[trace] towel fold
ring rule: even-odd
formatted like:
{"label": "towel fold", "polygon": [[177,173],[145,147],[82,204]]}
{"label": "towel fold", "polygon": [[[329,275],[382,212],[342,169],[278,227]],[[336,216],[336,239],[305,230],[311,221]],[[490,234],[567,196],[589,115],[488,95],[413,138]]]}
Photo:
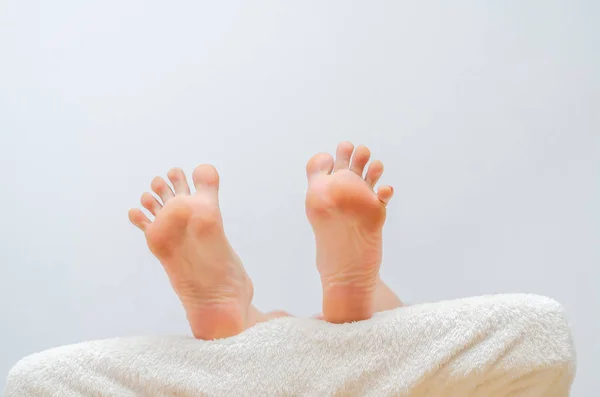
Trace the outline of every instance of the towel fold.
{"label": "towel fold", "polygon": [[5,397],[40,396],[336,396],[379,396],[559,397],[568,396],[575,369],[573,345],[563,308],[552,299],[532,295],[518,294],[480,297],[416,305],[377,314],[370,320],[349,324],[336,325],[313,319],[282,318],[259,324],[235,337],[214,341],[201,341],[188,337],[147,337],[121,338],[82,343],[53,349],[24,358],[9,372]]}

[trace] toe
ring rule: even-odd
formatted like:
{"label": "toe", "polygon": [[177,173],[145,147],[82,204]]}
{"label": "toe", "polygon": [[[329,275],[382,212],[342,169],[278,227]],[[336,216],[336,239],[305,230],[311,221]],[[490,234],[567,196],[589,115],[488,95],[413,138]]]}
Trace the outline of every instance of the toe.
{"label": "toe", "polygon": [[377,196],[380,201],[387,205],[391,199],[394,193],[394,191],[393,187],[389,186],[382,186],[378,189],[377,194]]}
{"label": "toe", "polygon": [[309,178],[317,174],[329,174],[333,171],[334,163],[333,157],[327,153],[319,153],[312,157],[308,162],[306,166],[306,171]]}
{"label": "toe", "polygon": [[370,156],[370,150],[366,146],[360,145],[356,149],[352,158],[352,163],[350,167],[351,171],[352,171],[360,176],[362,176],[364,168],[369,160]]}
{"label": "toe", "polygon": [[178,195],[190,195],[190,190],[184,173],[181,168],[174,168],[169,171],[167,175],[174,188],[175,194]]}
{"label": "toe", "polygon": [[366,173],[365,180],[370,187],[373,188],[382,175],[384,170],[383,164],[380,160],[375,160],[370,164]]}
{"label": "toe", "polygon": [[152,190],[160,197],[165,205],[170,199],[174,197],[174,194],[170,187],[164,179],[160,177],[155,177],[152,182],[151,185]]}
{"label": "toe", "polygon": [[193,172],[193,181],[197,191],[204,189],[211,189],[218,190],[219,184],[219,175],[215,167],[207,164],[204,164],[197,167]]}
{"label": "toe", "polygon": [[129,219],[131,223],[140,229],[140,230],[145,231],[146,227],[151,223],[149,219],[147,217],[141,210],[137,209],[131,209],[128,214]]}
{"label": "toe", "polygon": [[144,192],[141,197],[140,201],[142,206],[152,213],[155,217],[162,207],[162,206],[158,200],[151,194],[147,192]]}
{"label": "toe", "polygon": [[336,153],[335,166],[335,170],[348,169],[350,163],[350,159],[352,155],[354,148],[353,144],[349,142],[341,142],[337,147]]}

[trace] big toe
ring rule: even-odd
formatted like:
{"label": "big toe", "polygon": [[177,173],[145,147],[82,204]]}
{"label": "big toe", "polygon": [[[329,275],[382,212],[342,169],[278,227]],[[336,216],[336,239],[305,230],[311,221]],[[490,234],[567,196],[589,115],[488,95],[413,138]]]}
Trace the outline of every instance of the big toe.
{"label": "big toe", "polygon": [[334,164],[333,158],[330,154],[326,153],[319,153],[312,157],[307,163],[306,170],[308,178],[310,178],[315,175],[322,174],[328,174],[332,172]]}
{"label": "big toe", "polygon": [[204,190],[212,190],[217,191],[219,187],[219,175],[216,169],[213,165],[204,164],[197,167],[193,172],[192,176],[194,184],[196,188],[197,192]]}

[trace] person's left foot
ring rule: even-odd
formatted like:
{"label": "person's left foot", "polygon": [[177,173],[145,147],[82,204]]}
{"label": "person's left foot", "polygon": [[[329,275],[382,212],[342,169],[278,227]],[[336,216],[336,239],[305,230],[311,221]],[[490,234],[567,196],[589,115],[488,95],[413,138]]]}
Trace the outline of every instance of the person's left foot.
{"label": "person's left foot", "polygon": [[162,204],[149,193],[143,193],[140,203],[156,217],[152,223],[138,208],[129,211],[129,220],[144,232],[150,249],[163,265],[174,289],[182,302],[195,337],[207,340],[232,336],[267,318],[251,306],[253,286],[238,257],[225,236],[218,199],[219,175],[212,165],[201,165],[194,170],[193,176],[196,192],[191,195],[183,170],[176,168],[167,173],[174,187],[174,193],[164,179],[157,177],[152,181],[152,190],[161,198]]}
{"label": "person's left foot", "polygon": [[382,257],[382,230],[386,216],[386,206],[393,194],[393,189],[389,186],[382,186],[375,194],[373,187],[383,172],[383,164],[379,161],[372,162],[363,180],[363,171],[370,157],[370,150],[360,145],[355,152],[352,143],[344,142],[338,145],[335,162],[330,154],[317,154],[307,163],[308,189],[306,200],[306,212],[315,234],[317,257],[317,265],[321,278],[323,290],[323,319],[328,322],[339,323],[364,320],[370,318],[376,309],[375,304],[377,288],[379,284],[379,269]]}

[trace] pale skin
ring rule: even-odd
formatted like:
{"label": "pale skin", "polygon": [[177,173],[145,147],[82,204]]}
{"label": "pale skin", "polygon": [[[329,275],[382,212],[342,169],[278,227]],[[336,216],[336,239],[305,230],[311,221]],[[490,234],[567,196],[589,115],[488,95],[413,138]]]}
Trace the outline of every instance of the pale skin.
{"label": "pale skin", "polygon": [[[146,192],[141,196],[141,204],[155,217],[152,221],[139,209],[130,210],[128,219],[144,233],[149,248],[162,264],[174,289],[183,305],[193,334],[198,339],[209,340],[234,336],[258,323],[289,314],[282,311],[263,313],[252,305],[253,285],[240,260],[225,235],[218,199],[219,175],[212,165],[201,165],[193,171],[192,178],[196,191],[192,194],[183,171],[178,168],[171,169],[167,175],[172,187],[161,177],[155,177],[150,186],[159,199]],[[338,145],[335,158],[329,154],[321,153],[312,157],[307,164],[308,189],[306,199],[306,213],[315,235],[317,256],[316,261],[323,289],[323,302],[321,319],[333,323],[343,323],[369,319],[374,313],[401,307],[403,303],[380,278],[379,273],[382,257],[382,231],[386,216],[386,207],[393,195],[392,186],[382,186],[375,192],[373,188],[383,173],[383,162],[376,160],[369,164],[370,150],[364,146],[354,147],[350,142],[343,142]]]}

